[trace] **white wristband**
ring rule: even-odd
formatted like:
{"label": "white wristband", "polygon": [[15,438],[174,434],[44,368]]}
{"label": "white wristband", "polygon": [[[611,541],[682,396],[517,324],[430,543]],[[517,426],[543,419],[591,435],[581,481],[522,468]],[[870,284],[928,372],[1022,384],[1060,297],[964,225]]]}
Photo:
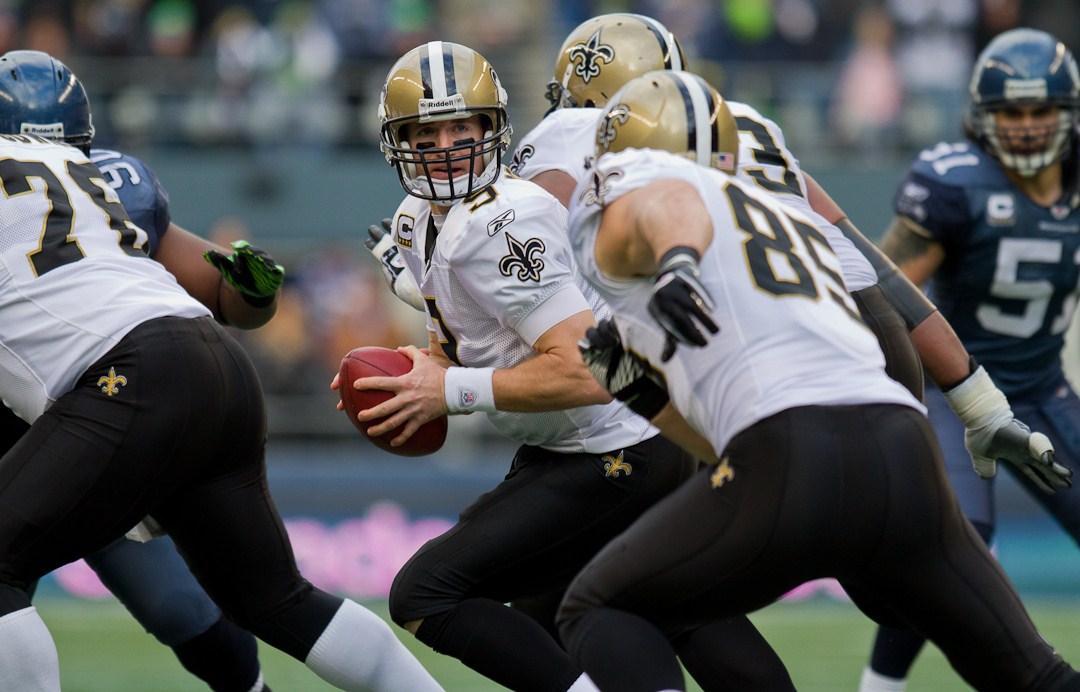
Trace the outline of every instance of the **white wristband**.
{"label": "white wristband", "polygon": [[493,378],[494,368],[448,367],[445,377],[444,394],[449,414],[471,412],[475,411],[496,412],[493,390]]}
{"label": "white wristband", "polygon": [[990,418],[1003,418],[1012,419],[1011,407],[1006,397],[993,382],[983,367],[979,366],[965,381],[944,393],[946,400],[957,416],[967,428],[984,425]]}

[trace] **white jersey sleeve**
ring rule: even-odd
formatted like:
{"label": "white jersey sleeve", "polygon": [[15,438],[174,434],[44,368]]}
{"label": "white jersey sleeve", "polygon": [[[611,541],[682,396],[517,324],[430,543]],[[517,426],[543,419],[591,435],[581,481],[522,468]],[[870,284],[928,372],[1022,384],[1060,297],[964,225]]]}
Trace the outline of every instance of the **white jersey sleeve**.
{"label": "white jersey sleeve", "polygon": [[93,164],[77,149],[31,137],[1,136],[0,141],[0,171],[5,195],[0,196],[0,397],[25,421],[32,422],[72,387],[85,370],[119,342],[134,326],[161,316],[210,316],[210,311],[187,294],[164,267],[146,255],[146,232],[129,222],[116,194]]}
{"label": "white jersey sleeve", "polygon": [[594,156],[596,128],[601,109],[593,108],[563,108],[551,112],[532,130],[523,138],[514,153],[509,167],[518,176],[528,180],[543,172],[555,170],[567,173],[578,183],[584,178]]}
{"label": "white jersey sleeve", "polygon": [[[906,390],[884,373],[884,359],[875,337],[860,319],[852,298],[843,288],[838,259],[825,238],[808,217],[732,177],[665,152],[633,149],[601,157],[590,180],[578,187],[572,200],[569,233],[582,273],[608,303],[626,344],[658,367],[667,379],[672,402],[688,422],[721,452],[735,434],[770,415],[795,406],[895,403],[925,410]],[[661,362],[666,335],[646,309],[652,290],[651,277],[629,280],[603,274],[593,253],[603,207],[659,179],[681,179],[696,188],[712,220],[714,238],[701,260],[701,282],[717,304],[712,316],[721,329],[704,348],[679,346],[670,362]]]}
{"label": "white jersey sleeve", "polygon": [[786,146],[784,134],[778,125],[744,102],[727,101],[739,129],[738,178],[753,186],[779,196],[784,203],[798,209],[812,218],[829,240],[842,265],[845,284],[849,291],[856,291],[878,283],[877,275],[869,261],[841,231],[814,211],[807,200],[805,179],[798,160]]}
{"label": "white jersey sleeve", "polygon": [[[531,182],[505,177],[486,190],[454,205],[441,223],[429,262],[425,260],[425,247],[433,231],[429,204],[407,199],[396,212],[392,226],[407,267],[416,276],[427,307],[429,327],[452,362],[469,367],[511,368],[536,354],[532,344],[549,329],[573,315],[589,309],[599,318],[610,314],[596,293],[579,275],[565,234],[566,209],[553,197]],[[656,434],[655,428],[614,401],[610,404],[539,413],[497,412],[488,415],[495,427],[511,439],[557,451],[608,451],[632,444]]]}

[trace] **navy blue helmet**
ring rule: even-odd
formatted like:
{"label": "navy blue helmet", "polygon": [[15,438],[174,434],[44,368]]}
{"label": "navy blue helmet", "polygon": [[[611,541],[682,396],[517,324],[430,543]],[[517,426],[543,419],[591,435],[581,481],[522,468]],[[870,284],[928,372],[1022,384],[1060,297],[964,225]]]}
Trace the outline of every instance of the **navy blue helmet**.
{"label": "navy blue helmet", "polygon": [[[969,88],[972,101],[966,123],[968,132],[1008,168],[1028,176],[1064,158],[1071,152],[1080,113],[1080,76],[1075,58],[1062,42],[1046,32],[1024,28],[1004,32],[993,39],[977,58]],[[1059,107],[1060,111],[1057,123],[1047,131],[1023,134],[997,126],[994,111],[1021,106],[1040,106]]]}
{"label": "navy blue helmet", "polygon": [[0,56],[0,134],[33,134],[68,143],[88,151],[94,134],[89,104],[84,87],[68,67],[45,52],[28,50],[14,50]]}

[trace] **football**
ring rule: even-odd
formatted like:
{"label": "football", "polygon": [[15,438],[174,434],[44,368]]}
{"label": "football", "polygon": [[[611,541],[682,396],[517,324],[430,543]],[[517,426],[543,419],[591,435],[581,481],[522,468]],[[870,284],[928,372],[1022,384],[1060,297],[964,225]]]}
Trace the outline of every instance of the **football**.
{"label": "football", "polygon": [[402,456],[421,456],[434,453],[442,447],[445,441],[448,427],[448,418],[445,414],[424,424],[402,446],[392,447],[390,442],[402,432],[401,426],[381,436],[371,438],[365,430],[381,422],[382,418],[362,423],[357,420],[357,414],[361,411],[371,408],[391,398],[393,393],[383,390],[357,390],[351,385],[357,378],[377,376],[396,376],[409,372],[412,367],[412,360],[392,349],[368,346],[354,349],[345,355],[340,364],[340,385],[339,390],[344,410],[355,427],[376,446],[388,452]]}

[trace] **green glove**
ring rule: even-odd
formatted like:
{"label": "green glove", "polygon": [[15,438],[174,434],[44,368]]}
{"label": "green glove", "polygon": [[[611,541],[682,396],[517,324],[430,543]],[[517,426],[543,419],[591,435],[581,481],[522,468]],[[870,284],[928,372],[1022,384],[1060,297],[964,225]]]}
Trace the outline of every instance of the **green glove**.
{"label": "green glove", "polygon": [[244,240],[232,242],[233,255],[226,256],[215,250],[209,250],[204,253],[204,258],[221,273],[224,279],[238,290],[246,302],[255,307],[264,307],[272,302],[277,291],[284,281],[285,271],[268,253]]}

